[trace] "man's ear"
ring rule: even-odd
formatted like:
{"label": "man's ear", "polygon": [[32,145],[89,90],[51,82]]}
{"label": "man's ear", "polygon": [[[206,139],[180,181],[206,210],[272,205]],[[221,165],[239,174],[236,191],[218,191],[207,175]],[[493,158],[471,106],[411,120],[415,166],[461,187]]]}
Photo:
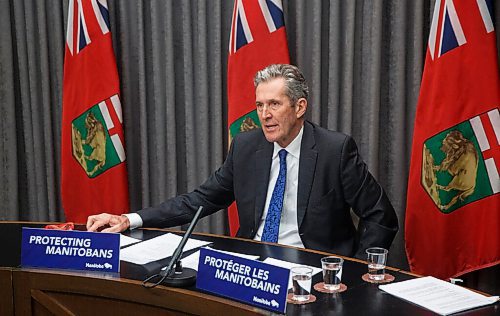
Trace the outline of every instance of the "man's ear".
{"label": "man's ear", "polygon": [[307,108],[308,104],[306,99],[304,98],[300,98],[297,102],[295,107],[296,109],[296,114],[297,118],[301,118],[305,115]]}

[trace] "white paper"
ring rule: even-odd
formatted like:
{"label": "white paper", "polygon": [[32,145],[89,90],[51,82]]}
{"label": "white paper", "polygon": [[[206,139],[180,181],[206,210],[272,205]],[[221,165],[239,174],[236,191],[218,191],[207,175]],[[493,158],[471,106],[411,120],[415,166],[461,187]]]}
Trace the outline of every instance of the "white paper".
{"label": "white paper", "polygon": [[492,297],[487,297],[459,286],[431,277],[422,277],[405,281],[379,286],[380,289],[388,293],[421,306],[442,315],[446,315],[474,308],[491,304],[498,300],[498,296]]}
{"label": "white paper", "polygon": [[[198,251],[182,259],[181,260],[183,268],[187,267],[193,269],[197,271],[198,269],[198,265],[199,261],[200,251]],[[247,259],[255,260],[259,258],[259,256],[255,255],[250,255],[232,252],[210,249],[212,250],[239,257],[241,257]]]}
{"label": "white paper", "polygon": [[120,248],[128,245],[140,242],[142,241],[139,239],[134,238],[121,234],[120,235]]}
{"label": "white paper", "polygon": [[[121,250],[120,255],[120,260],[121,260],[137,264],[145,264],[172,256],[183,237],[170,233],[168,233],[163,235],[150,239],[128,247]],[[189,238],[184,247],[184,251],[187,251],[210,244],[212,242],[207,242]]]}
{"label": "white paper", "polygon": [[[317,274],[318,273],[322,272],[322,269],[313,266],[309,266],[297,263],[290,262],[277,259],[268,257],[262,262],[269,264],[281,267],[288,269],[299,266],[308,267],[312,269],[313,270],[312,275],[313,276]],[[292,282],[291,275],[290,275],[288,287],[289,289],[292,288]]]}

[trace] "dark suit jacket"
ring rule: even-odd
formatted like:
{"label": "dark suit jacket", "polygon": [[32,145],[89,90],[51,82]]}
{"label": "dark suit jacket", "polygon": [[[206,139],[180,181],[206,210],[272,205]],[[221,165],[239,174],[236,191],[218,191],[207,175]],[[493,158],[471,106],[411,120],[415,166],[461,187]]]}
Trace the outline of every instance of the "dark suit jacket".
{"label": "dark suit jacket", "polygon": [[[389,248],[398,229],[397,217],[391,204],[382,188],[369,172],[367,167],[360,157],[354,140],[349,136],[336,132],[330,131],[306,121],[304,127],[299,166],[297,219],[299,228],[299,234],[305,247],[358,258],[366,258],[365,249],[372,246]],[[204,216],[228,207],[235,199],[238,207],[240,226],[237,237],[254,238],[264,210],[274,145],[266,140],[261,129],[239,134],[235,137],[225,162],[207,181],[194,191],[168,200],[157,207],[144,209],[138,212],[146,227],[167,227],[185,224],[190,222],[199,206],[204,206]],[[359,216],[360,220],[357,233],[351,217],[350,208]]]}

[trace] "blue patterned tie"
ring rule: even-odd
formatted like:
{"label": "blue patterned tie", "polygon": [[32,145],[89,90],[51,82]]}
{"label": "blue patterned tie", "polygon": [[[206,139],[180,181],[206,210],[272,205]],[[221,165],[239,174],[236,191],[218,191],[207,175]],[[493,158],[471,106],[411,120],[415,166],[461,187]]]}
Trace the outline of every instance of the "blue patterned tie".
{"label": "blue patterned tie", "polygon": [[279,228],[282,208],[283,204],[284,194],[286,183],[286,172],[287,174],[286,159],[287,151],[283,149],[279,151],[280,163],[280,167],[278,177],[273,191],[268,210],[261,240],[268,242],[278,242]]}

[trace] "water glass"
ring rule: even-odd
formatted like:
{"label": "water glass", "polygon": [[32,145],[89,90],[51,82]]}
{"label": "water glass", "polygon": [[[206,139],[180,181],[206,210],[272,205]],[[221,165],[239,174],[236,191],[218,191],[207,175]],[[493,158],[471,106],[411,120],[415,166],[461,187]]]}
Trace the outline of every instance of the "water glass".
{"label": "water glass", "polygon": [[311,287],[312,281],[312,272],[313,272],[312,268],[303,266],[300,266],[291,268],[292,283],[293,289],[293,294],[292,299],[298,301],[308,301],[310,298]]}
{"label": "water glass", "polygon": [[385,269],[388,251],[388,250],[383,248],[377,247],[373,247],[366,250],[367,254],[368,270],[368,276],[370,280],[379,281],[384,280],[385,276]]}
{"label": "water glass", "polygon": [[330,257],[325,257],[321,259],[322,268],[323,274],[323,280],[325,290],[334,291],[339,290],[340,288],[342,273],[342,269],[344,260],[342,258],[334,256],[328,256]]}

